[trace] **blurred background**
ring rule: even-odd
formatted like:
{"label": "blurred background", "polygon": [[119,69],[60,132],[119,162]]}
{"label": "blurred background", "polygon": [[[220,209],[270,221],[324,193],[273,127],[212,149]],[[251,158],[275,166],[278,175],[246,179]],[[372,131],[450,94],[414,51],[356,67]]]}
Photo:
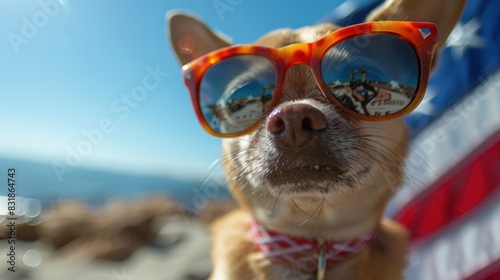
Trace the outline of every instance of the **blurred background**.
{"label": "blurred background", "polygon": [[[5,170],[9,165],[18,169],[19,194],[41,199],[54,200],[71,197],[84,200],[98,200],[109,195],[144,194],[151,192],[168,192],[175,188],[178,195],[188,190],[181,188],[183,181],[199,184],[208,178],[217,168],[210,168],[220,155],[220,140],[205,133],[197,121],[180,75],[180,66],[173,55],[166,37],[165,17],[168,11],[183,10],[198,16],[214,28],[226,34],[237,44],[250,43],[270,30],[286,27],[294,28],[314,23],[338,6],[341,1],[328,1],[311,5],[301,1],[286,4],[266,1],[151,1],[132,2],[114,1],[72,1],[68,0],[20,1],[1,0],[0,23],[2,66],[0,70],[0,93],[2,98],[0,116],[0,169]],[[144,90],[143,81],[149,77],[152,87]]]}
{"label": "blurred background", "polygon": [[[342,1],[329,1],[311,5],[298,1],[292,5],[275,2],[257,1],[148,1],[140,2],[47,0],[43,1],[15,1],[1,0],[0,31],[4,38],[0,43],[2,61],[0,91],[3,107],[0,113],[0,167],[14,166],[18,167],[20,184],[19,192],[35,198],[53,200],[62,197],[73,197],[92,200],[109,193],[124,195],[129,191],[149,192],[148,188],[131,190],[117,176],[140,176],[143,184],[152,178],[176,181],[165,188],[181,188],[175,192],[183,192],[179,181],[202,182],[210,175],[209,167],[220,157],[220,140],[205,133],[197,122],[180,75],[180,66],[172,54],[166,35],[165,16],[168,11],[183,10],[197,15],[214,28],[226,34],[237,44],[250,43],[271,30],[286,27],[294,28],[314,23]],[[151,89],[141,91],[143,80],[152,74]],[[95,181],[89,174],[83,175],[82,170],[104,172]],[[87,180],[100,186],[80,185]],[[41,164],[48,168],[31,165]]]}
{"label": "blurred background", "polygon": [[[220,156],[220,140],[205,133],[197,121],[180,76],[180,66],[173,55],[167,37],[165,22],[167,12],[175,10],[186,11],[200,17],[211,27],[225,33],[237,44],[250,43],[273,29],[288,27],[294,28],[314,23],[336,7],[342,1],[328,1],[313,5],[299,1],[292,3],[261,1],[114,1],[95,1],[51,0],[29,1],[0,0],[0,105],[0,221],[2,225],[0,237],[8,238],[7,223],[8,169],[15,168],[18,225],[16,239],[25,241],[17,247],[16,273],[9,273],[7,239],[0,239],[0,279],[197,279],[206,277],[209,269],[207,228],[190,219],[192,214],[209,213],[208,203],[228,197],[224,188],[224,181],[216,162]],[[124,259],[113,267],[95,267],[93,260],[114,261]],[[128,257],[144,245],[153,245],[133,256],[151,261],[136,263]],[[145,272],[163,270],[168,262],[169,275],[148,276]],[[178,246],[184,239],[195,241]],[[234,207],[229,201],[228,206],[217,206],[224,209]],[[168,223],[157,217],[169,217]],[[207,214],[206,223],[214,218]],[[149,85],[145,91],[145,80]]]}

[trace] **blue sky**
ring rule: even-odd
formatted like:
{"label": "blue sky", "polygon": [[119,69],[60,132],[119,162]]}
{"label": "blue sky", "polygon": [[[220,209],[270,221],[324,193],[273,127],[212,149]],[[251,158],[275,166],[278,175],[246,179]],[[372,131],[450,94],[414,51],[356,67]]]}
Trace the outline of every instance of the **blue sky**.
{"label": "blue sky", "polygon": [[[250,43],[265,33],[277,28],[288,27],[294,28],[314,23],[336,7],[341,1],[318,1],[313,4],[306,1],[279,1],[221,0],[212,1],[186,0],[150,1],[47,0],[33,1],[0,0],[0,59],[1,63],[0,74],[0,158],[16,158],[60,164],[67,167],[88,167],[145,174],[203,178],[207,176],[209,167],[220,155],[220,140],[205,133],[198,123],[181,80],[180,69],[166,40],[165,14],[173,9],[193,12],[216,29],[229,36],[236,43]],[[137,102],[126,101],[151,72],[161,72],[155,79],[148,80],[149,88]],[[228,5],[229,9],[220,14],[215,4]]]}

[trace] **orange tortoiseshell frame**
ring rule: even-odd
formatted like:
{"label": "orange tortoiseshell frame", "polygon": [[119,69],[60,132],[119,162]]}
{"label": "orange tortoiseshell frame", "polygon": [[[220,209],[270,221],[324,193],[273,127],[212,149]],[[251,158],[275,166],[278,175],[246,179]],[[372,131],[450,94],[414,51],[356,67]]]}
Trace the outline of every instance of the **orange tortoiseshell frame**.
{"label": "orange tortoiseshell frame", "polygon": [[[357,119],[369,121],[382,121],[396,118],[409,113],[419,104],[423,97],[428,82],[432,61],[437,44],[437,29],[435,23],[421,22],[415,22],[382,21],[358,24],[337,30],[315,42],[309,43],[294,44],[277,49],[251,45],[230,46],[210,53],[195,60],[183,66],[182,70],[185,84],[188,88],[195,111],[200,122],[205,130],[212,135],[220,137],[236,137],[252,132],[275,106],[280,96],[286,74],[286,70],[290,67],[297,64],[306,64],[310,66],[318,85],[327,99],[338,108],[342,110],[345,114]],[[401,111],[390,115],[378,116],[369,116],[360,114],[345,108],[330,94],[327,86],[323,81],[321,73],[321,63],[323,55],[333,46],[341,41],[354,36],[377,33],[392,34],[408,42],[413,46],[419,62],[419,83],[414,98],[410,104]],[[230,57],[250,54],[264,57],[273,63],[277,74],[274,94],[267,112],[252,126],[240,132],[224,134],[213,130],[208,124],[201,112],[199,96],[200,83],[205,72],[213,65]]]}

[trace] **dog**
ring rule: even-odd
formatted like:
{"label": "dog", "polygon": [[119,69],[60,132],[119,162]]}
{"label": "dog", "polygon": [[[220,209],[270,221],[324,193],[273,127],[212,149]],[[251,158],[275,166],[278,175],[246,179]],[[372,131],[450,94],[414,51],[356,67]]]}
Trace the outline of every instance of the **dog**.
{"label": "dog", "polygon": [[[344,28],[328,24],[305,27],[296,30],[282,29],[267,34],[250,46],[232,47],[229,41],[192,16],[180,13],[171,14],[168,20],[171,45],[183,69],[184,78],[200,122],[209,133],[224,138],[222,162],[228,179],[228,187],[241,206],[213,224],[213,261],[212,280],[279,279],[369,279],[391,280],[403,278],[408,232],[399,224],[383,217],[384,207],[405,178],[404,169],[408,149],[409,133],[401,116],[410,112],[421,99],[430,70],[437,63],[438,53],[457,22],[464,6],[464,0],[388,0],[369,14],[365,24]],[[383,35],[398,30],[412,29],[423,50],[417,50],[398,36]],[[386,22],[380,33],[371,36],[371,22]],[[435,22],[435,28],[426,24],[411,27],[398,21]],[[384,72],[378,79],[373,72]]]}

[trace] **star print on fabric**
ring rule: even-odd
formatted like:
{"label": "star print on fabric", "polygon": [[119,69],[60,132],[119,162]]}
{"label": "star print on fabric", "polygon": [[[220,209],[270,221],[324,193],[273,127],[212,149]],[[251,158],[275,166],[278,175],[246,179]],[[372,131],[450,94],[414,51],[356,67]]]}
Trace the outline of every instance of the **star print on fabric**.
{"label": "star print on fabric", "polygon": [[446,43],[446,47],[452,48],[452,53],[455,59],[458,60],[462,59],[464,54],[468,49],[473,48],[484,48],[485,44],[484,38],[478,35],[481,26],[480,22],[476,18],[472,18],[471,20],[464,24],[460,22],[456,25]]}

